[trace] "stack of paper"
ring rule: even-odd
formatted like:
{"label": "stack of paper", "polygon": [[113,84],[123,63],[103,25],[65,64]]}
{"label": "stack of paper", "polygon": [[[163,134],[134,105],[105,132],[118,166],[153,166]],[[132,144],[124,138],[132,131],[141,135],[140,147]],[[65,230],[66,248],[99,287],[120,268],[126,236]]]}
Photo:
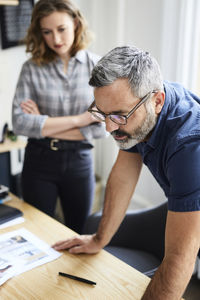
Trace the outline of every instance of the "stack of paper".
{"label": "stack of paper", "polygon": [[43,264],[51,261],[59,257],[62,253],[57,252],[46,243],[41,240],[27,230],[23,228],[4,234],[0,235],[0,286],[9,279],[28,270],[32,269]]}

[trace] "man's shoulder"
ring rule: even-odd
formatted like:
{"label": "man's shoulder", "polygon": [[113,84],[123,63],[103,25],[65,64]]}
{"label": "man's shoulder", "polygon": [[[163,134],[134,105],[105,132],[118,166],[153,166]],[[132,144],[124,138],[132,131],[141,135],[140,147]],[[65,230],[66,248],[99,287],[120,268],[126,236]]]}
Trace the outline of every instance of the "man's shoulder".
{"label": "man's shoulder", "polygon": [[181,83],[177,82],[164,81],[164,87],[166,94],[166,98],[175,96],[177,98],[175,99],[180,99],[182,100],[183,98],[189,100],[195,100],[199,105],[200,103],[200,97],[184,86]]}
{"label": "man's shoulder", "polygon": [[161,114],[163,118],[165,125],[163,128],[170,131],[170,136],[175,135],[179,140],[184,139],[188,137],[199,136],[200,132],[200,98],[192,93],[192,92],[188,90],[178,83],[169,83],[165,84],[166,94],[166,102],[164,106],[163,115]]}

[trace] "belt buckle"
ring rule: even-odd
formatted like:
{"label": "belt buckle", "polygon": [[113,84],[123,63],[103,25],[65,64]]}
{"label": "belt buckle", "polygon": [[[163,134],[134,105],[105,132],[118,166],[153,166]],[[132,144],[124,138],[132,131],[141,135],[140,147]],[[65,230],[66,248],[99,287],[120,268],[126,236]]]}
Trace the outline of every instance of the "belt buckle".
{"label": "belt buckle", "polygon": [[59,148],[55,146],[54,147],[54,143],[58,142],[60,140],[56,139],[52,139],[50,143],[50,149],[54,151],[60,150],[59,149]]}

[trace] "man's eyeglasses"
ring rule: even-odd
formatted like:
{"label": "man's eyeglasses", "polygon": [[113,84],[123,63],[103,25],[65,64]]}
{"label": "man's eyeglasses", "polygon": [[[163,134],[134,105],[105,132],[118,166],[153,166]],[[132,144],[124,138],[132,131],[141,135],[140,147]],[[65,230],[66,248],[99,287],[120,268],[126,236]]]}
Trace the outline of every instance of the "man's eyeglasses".
{"label": "man's eyeglasses", "polygon": [[145,102],[146,102],[152,93],[156,93],[158,91],[154,90],[148,93],[143,97],[142,97],[137,105],[136,104],[127,115],[115,114],[107,114],[103,112],[98,109],[97,108],[95,104],[95,99],[88,109],[88,113],[89,111],[94,117],[100,121],[105,122],[106,118],[107,117],[108,117],[115,123],[119,125],[126,125],[127,123],[128,118]]}

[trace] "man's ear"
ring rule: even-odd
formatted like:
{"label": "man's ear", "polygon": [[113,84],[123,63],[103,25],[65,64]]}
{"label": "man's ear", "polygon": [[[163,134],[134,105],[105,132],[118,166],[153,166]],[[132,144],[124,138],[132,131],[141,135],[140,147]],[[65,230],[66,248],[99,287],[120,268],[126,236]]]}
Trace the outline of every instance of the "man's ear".
{"label": "man's ear", "polygon": [[156,92],[154,100],[155,102],[155,113],[158,114],[160,113],[164,104],[165,99],[165,95],[164,91],[159,91],[157,92]]}

